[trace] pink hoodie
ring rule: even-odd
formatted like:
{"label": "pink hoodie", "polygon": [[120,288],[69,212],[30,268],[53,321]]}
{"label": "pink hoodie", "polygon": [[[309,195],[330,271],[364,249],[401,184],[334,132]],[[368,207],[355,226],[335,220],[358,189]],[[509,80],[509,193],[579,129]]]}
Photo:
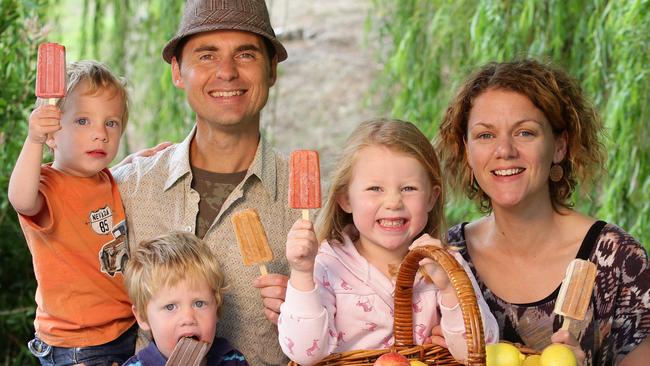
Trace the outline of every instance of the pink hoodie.
{"label": "pink hoodie", "polygon": [[[394,342],[393,333],[393,295],[395,283],[361,256],[348,236],[344,234],[344,243],[331,245],[327,241],[321,244],[316,260],[314,274],[317,288],[309,292],[298,291],[289,284],[278,323],[280,346],[289,358],[302,365],[312,365],[332,353],[352,350],[389,348]],[[464,324],[460,307],[446,308],[439,304],[438,289],[418,272],[413,289],[414,340],[420,345],[430,334],[433,326],[440,324],[451,354],[458,360],[465,360],[467,352]],[[482,316],[486,343],[498,343],[498,326],[481,294],[478,290],[477,297]],[[457,252],[453,256],[462,264],[476,290],[478,286],[466,263]]]}

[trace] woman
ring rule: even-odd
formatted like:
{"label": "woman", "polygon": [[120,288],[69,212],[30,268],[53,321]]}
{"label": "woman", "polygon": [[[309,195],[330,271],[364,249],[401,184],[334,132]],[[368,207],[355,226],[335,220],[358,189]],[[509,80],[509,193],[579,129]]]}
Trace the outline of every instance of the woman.
{"label": "woman", "polygon": [[[648,255],[638,241],[616,226],[591,218],[572,209],[571,197],[576,185],[588,182],[605,163],[604,146],[598,139],[603,127],[594,110],[584,98],[577,84],[566,73],[531,60],[507,63],[492,63],[483,67],[464,84],[448,109],[441,124],[438,143],[444,166],[453,178],[452,187],[463,187],[469,197],[476,200],[487,215],[473,222],[453,226],[448,233],[450,245],[457,245],[474,272],[483,293],[500,326],[501,339],[521,343],[540,351],[552,342],[568,344],[572,348],[579,362],[588,365],[608,365],[621,362],[632,350],[638,349],[621,364],[634,364],[635,357],[650,357],[650,342],[645,340],[650,331],[650,273]],[[575,258],[587,259],[597,264],[598,273],[586,320],[573,322],[569,331],[558,331],[563,320],[552,312],[568,263]]]}

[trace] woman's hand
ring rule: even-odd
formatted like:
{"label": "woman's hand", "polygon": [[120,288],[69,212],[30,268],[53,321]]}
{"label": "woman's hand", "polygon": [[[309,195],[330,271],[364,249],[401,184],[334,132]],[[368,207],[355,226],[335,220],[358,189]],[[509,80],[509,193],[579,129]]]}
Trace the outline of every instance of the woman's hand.
{"label": "woman's hand", "polygon": [[551,336],[551,341],[554,343],[559,343],[564,345],[570,348],[573,352],[575,356],[577,361],[577,365],[583,365],[586,356],[584,352],[581,348],[578,341],[573,336],[569,331],[560,329]]}
{"label": "woman's hand", "polygon": [[286,255],[291,271],[290,279],[292,286],[301,291],[310,291],[314,289],[315,285],[313,278],[313,274],[316,255],[318,251],[318,244],[312,223],[308,220],[298,219],[291,228],[287,236],[286,249]]}

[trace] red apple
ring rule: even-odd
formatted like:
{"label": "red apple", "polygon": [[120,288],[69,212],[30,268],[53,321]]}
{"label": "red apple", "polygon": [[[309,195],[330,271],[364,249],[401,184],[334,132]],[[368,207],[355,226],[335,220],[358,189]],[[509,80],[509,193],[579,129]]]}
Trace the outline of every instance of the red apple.
{"label": "red apple", "polygon": [[389,352],[381,356],[374,362],[373,366],[409,366],[409,360],[405,357],[395,352]]}

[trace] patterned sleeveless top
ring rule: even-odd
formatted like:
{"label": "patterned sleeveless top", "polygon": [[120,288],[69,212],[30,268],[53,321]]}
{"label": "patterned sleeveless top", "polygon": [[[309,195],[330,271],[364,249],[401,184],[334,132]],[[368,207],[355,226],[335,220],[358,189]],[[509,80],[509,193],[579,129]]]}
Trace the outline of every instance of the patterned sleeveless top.
{"label": "patterned sleeveless top", "polygon": [[[585,365],[613,365],[618,363],[650,334],[650,266],[648,254],[638,241],[617,226],[598,221],[588,230],[576,258],[587,259],[597,264],[597,274],[593,293],[586,317],[583,321],[572,321],[570,330],[573,335],[577,334],[581,347],[586,354]],[[504,301],[491,292],[482,281],[474,266],[467,249],[464,228],[467,223],[462,223],[449,229],[448,236],[449,244],[458,248],[472,270],[486,301],[497,320],[500,330],[500,339],[513,342],[518,342],[539,351],[550,344],[550,336],[562,326],[561,316],[554,314],[553,311],[559,288],[542,300],[526,304],[515,304]]]}

